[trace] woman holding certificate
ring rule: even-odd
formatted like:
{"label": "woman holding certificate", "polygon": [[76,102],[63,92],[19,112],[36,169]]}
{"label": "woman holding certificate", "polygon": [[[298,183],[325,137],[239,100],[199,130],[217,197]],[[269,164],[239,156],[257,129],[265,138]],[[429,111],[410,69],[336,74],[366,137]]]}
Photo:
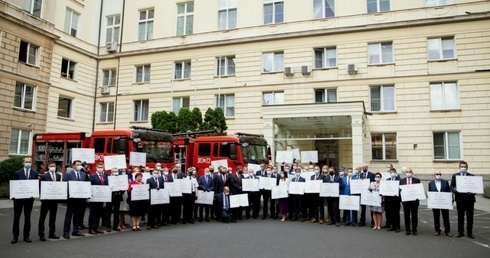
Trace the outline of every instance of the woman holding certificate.
{"label": "woman holding certificate", "polygon": [[[282,217],[281,221],[285,221],[287,219],[287,215],[289,212],[289,201],[288,197],[284,197],[286,198],[280,198],[278,201],[278,215],[282,215]],[[287,185],[286,186],[287,189],[288,187],[289,182],[288,178],[288,175],[289,171],[284,169],[282,177],[280,177],[279,182],[279,186]]]}
{"label": "woman holding certificate", "polygon": [[[381,230],[382,215],[383,209],[382,205],[378,206],[369,206],[369,207],[372,212],[372,214],[375,225],[373,229]],[[370,183],[369,189],[372,193],[373,192],[379,193],[379,185],[382,177],[381,173],[377,172],[375,175],[375,181]]]}
{"label": "woman holding certificate", "polygon": [[[131,199],[130,204],[130,208],[129,213],[131,217],[132,229],[134,231],[140,231],[140,220],[141,218],[144,214],[146,201],[145,200],[133,201]],[[139,172],[135,174],[135,180],[131,181],[128,188],[128,195],[131,196],[131,192],[132,188],[133,185],[137,185],[144,184],[144,182],[142,182],[143,174]]]}

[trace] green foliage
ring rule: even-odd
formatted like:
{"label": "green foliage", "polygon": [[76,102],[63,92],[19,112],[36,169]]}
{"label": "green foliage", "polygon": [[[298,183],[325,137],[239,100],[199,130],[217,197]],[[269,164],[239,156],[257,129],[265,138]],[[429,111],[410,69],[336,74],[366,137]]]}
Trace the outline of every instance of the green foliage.
{"label": "green foliage", "polygon": [[223,111],[220,107],[215,108],[214,110],[210,108],[206,111],[203,122],[202,114],[199,108],[195,107],[192,111],[186,108],[180,108],[178,115],[172,112],[160,111],[153,113],[151,117],[152,128],[164,130],[170,133],[184,133],[190,131],[209,130],[213,130],[216,128],[222,133],[227,130],[226,120]]}
{"label": "green foliage", "polygon": [[217,129],[222,133],[227,129],[226,121],[223,110],[219,107],[216,107],[214,110],[210,108],[206,111],[204,118],[204,121],[202,125],[202,130],[212,130],[216,128]]}
{"label": "green foliage", "polygon": [[174,112],[169,112],[163,111],[159,111],[154,113],[153,113],[151,117],[151,123],[153,128],[165,130],[170,133],[174,133],[178,132],[177,123],[178,125],[178,119]]}
{"label": "green foliage", "polygon": [[201,126],[203,122],[202,113],[199,108],[195,107],[192,111],[192,120],[194,123],[194,130],[200,130]]}
{"label": "green foliage", "polygon": [[9,184],[7,183],[0,183],[0,198],[8,198],[10,193],[9,192]]}
{"label": "green foliage", "polygon": [[488,186],[484,188],[484,192],[483,196],[486,198],[490,198],[490,186]]}
{"label": "green foliage", "polygon": [[190,110],[186,108],[181,108],[179,111],[177,118],[178,124],[177,124],[179,132],[183,132],[192,131],[196,130],[196,125],[194,121],[193,120],[193,116]]}
{"label": "green foliage", "polygon": [[22,168],[23,164],[23,158],[25,157],[14,157],[1,161],[0,164],[0,184],[4,183],[8,183],[13,177],[14,173],[21,168]]}

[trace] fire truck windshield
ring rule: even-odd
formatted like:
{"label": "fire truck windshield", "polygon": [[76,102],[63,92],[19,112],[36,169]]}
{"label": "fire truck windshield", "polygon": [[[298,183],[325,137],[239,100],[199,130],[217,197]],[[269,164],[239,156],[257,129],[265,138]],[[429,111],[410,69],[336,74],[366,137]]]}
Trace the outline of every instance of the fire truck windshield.
{"label": "fire truck windshield", "polygon": [[137,151],[146,153],[146,161],[150,163],[158,163],[156,162],[165,163],[169,163],[173,162],[172,148],[173,146],[171,142],[151,141],[140,141],[142,142],[135,143]]}
{"label": "fire truck windshield", "polygon": [[267,147],[264,145],[260,145],[248,144],[246,147],[242,145],[243,161],[247,163],[258,164],[263,163],[261,162],[267,163]]}

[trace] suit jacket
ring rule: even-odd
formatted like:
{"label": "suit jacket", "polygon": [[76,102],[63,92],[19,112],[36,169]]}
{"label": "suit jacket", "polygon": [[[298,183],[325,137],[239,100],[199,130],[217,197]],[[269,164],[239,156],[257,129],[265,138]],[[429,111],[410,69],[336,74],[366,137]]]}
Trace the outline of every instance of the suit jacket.
{"label": "suit jacket", "polygon": [[[178,179],[182,179],[184,176],[185,175],[181,172],[177,173],[176,172],[177,178]],[[173,173],[169,173],[169,176],[173,178],[172,179],[174,178],[174,174]]]}
{"label": "suit jacket", "polygon": [[28,180],[34,179],[38,179],[38,174],[35,170],[31,169],[29,169],[28,173],[28,177],[26,178],[25,172],[24,168],[22,168],[14,173],[13,180],[25,180],[30,179]]}
{"label": "suit jacket", "polygon": [[365,172],[368,174],[366,176],[364,172],[360,174],[360,179],[368,179],[371,181],[369,182],[374,182],[375,180],[375,174],[369,171]]}
{"label": "suit jacket", "polygon": [[231,175],[231,177],[230,181],[231,187],[230,192],[233,194],[238,194],[242,193],[242,185],[243,175],[239,175],[235,173],[236,174]]}
{"label": "suit jacket", "polygon": [[[316,180],[322,180],[322,182],[325,176],[322,174],[318,174],[318,178]],[[310,180],[315,180],[315,177],[317,175],[312,175],[310,178]]]}
{"label": "suit jacket", "polygon": [[222,177],[224,175],[220,174],[215,176],[214,181],[215,186],[214,187],[216,192],[218,193],[222,193],[225,186],[228,186],[228,188],[231,184],[230,176],[227,174],[225,174],[226,179],[224,183]]}
{"label": "suit jacket", "polygon": [[[412,177],[411,180],[412,182],[410,183],[415,184],[420,183],[420,180],[418,178]],[[398,185],[407,185],[407,179],[406,177],[400,180],[400,184]],[[419,200],[414,200],[416,201],[412,201],[402,202],[402,204],[413,203],[417,203],[417,205],[419,204]],[[401,193],[401,190],[400,191]]]}
{"label": "suit jacket", "polygon": [[265,175],[267,174],[265,173],[267,173],[265,169],[264,170],[260,170],[256,171],[256,176],[260,176],[258,177]]}
{"label": "suit jacket", "polygon": [[[451,190],[455,193],[455,201],[458,202],[476,202],[475,194],[471,193],[461,193],[457,191],[457,189],[456,176],[460,176],[462,174],[458,172],[458,173],[453,174],[452,177],[450,185]],[[472,174],[467,172],[465,176],[475,176]]]}
{"label": "suit jacket", "polygon": [[[224,194],[222,193],[220,193],[216,195],[217,203],[217,208],[216,206],[219,216],[221,216],[223,210],[224,202]],[[228,204],[230,206],[229,197],[231,194],[231,193],[227,196]],[[229,212],[229,209],[228,210]]]}
{"label": "suit jacket", "polygon": [[63,179],[63,181],[88,181],[88,177],[87,177],[86,173],[82,172],[79,172],[80,176],[79,174],[80,179],[77,179],[75,171],[72,170],[72,171],[65,173],[65,175]]}
{"label": "suit jacket", "polygon": [[[450,185],[449,187],[449,182],[445,180],[441,179],[441,188],[440,192],[451,192]],[[429,182],[428,187],[428,191],[431,192],[438,192],[437,186],[436,185],[435,180],[433,180]]]}
{"label": "suit jacket", "polygon": [[[339,183],[339,194],[342,188],[342,177],[341,179],[338,175],[334,175],[333,178],[333,182],[331,182],[330,177],[330,175],[324,175],[323,179],[323,183]],[[339,198],[337,197],[326,197],[329,198]]]}
{"label": "suit jacket", "polygon": [[[198,185],[199,185],[198,189],[206,191],[214,191],[214,180],[212,175],[207,176],[207,175],[204,175],[198,178]],[[207,177],[207,181],[206,183],[206,178]]]}
{"label": "suit jacket", "polygon": [[163,189],[164,187],[164,181],[162,177],[160,176],[157,177],[158,184],[157,186],[157,182],[156,184],[154,177],[148,178],[146,182],[146,184],[149,184],[149,188],[152,189]]}
{"label": "suit jacket", "polygon": [[[46,172],[40,177],[40,181],[53,181],[51,175],[50,171]],[[61,181],[61,175],[55,172],[55,179],[57,182]]]}
{"label": "suit jacket", "polygon": [[108,180],[107,175],[103,174],[102,176],[104,181],[103,184],[102,183],[100,180],[99,174],[97,173],[95,173],[91,175],[89,181],[90,179],[91,185],[109,185],[108,184]]}
{"label": "suit jacket", "polygon": [[291,178],[291,182],[306,182],[306,179],[300,176],[298,180],[298,177],[295,176]]}

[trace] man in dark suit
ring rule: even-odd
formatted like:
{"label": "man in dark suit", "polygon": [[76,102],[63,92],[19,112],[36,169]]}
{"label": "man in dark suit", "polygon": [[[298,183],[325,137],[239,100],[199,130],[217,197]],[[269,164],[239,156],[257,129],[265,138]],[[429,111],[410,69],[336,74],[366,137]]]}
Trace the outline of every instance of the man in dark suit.
{"label": "man in dark suit", "polygon": [[[413,201],[408,201],[402,202],[404,212],[404,216],[406,235],[410,235],[411,232],[415,236],[417,235],[418,219],[418,212],[419,200],[415,200]],[[420,179],[413,177],[413,171],[411,167],[407,167],[405,171],[406,177],[400,180],[400,186],[405,185],[420,184]]]}
{"label": "man in dark suit", "polygon": [[[319,222],[321,224],[325,223],[324,222],[324,217],[323,198],[320,198],[318,193],[308,193],[310,194],[305,194],[305,198],[309,198],[310,200],[309,205],[310,203],[310,209],[309,207],[310,212],[309,216],[310,218],[310,222],[313,223]],[[323,181],[324,176],[321,172],[319,166],[314,166],[313,170],[314,174],[310,177],[310,180],[319,180]]]}
{"label": "man in dark suit", "polygon": [[[13,199],[14,209],[14,220],[12,230],[13,238],[11,242],[13,244],[17,243],[20,232],[19,226],[20,220],[20,216],[24,210],[24,223],[23,238],[24,242],[31,243],[30,234],[31,222],[30,218],[34,201],[34,198],[29,198],[27,199]],[[13,180],[38,180],[38,173],[31,168],[32,163],[32,159],[29,157],[25,157],[23,160],[23,168],[15,172],[14,175]]]}
{"label": "man in dark suit", "polygon": [[[219,169],[218,167],[219,173],[220,174],[216,174],[213,179],[214,180],[214,184],[215,192],[217,195],[222,193],[224,189],[225,186],[230,186],[231,182],[230,183],[230,178],[227,174],[227,169],[224,167],[220,167]],[[218,220],[220,217],[219,208],[217,203],[216,202],[215,209],[215,216]]]}
{"label": "man in dark suit", "polygon": [[[363,164],[362,166],[362,170],[360,174],[360,180],[369,179],[371,183],[375,181],[375,174],[369,171],[368,170],[368,166],[367,164]],[[360,227],[365,226],[366,216],[366,205],[361,205],[361,212],[359,224]],[[371,228],[374,227],[374,222],[372,214],[372,212],[370,212],[371,216]]]}
{"label": "man in dark suit", "polygon": [[[262,214],[262,220],[264,220],[267,218],[269,210],[269,203],[271,200],[271,190],[261,189],[259,191],[263,201]],[[264,174],[261,172],[260,171],[261,175],[259,176],[263,177],[272,178],[272,167],[267,167],[265,170],[265,174]],[[271,213],[271,218],[272,218],[274,214]]]}
{"label": "man in dark suit", "polygon": [[[396,233],[400,232],[400,197],[398,196],[384,196],[386,217],[390,222],[390,228],[386,231],[395,231]],[[399,181],[399,178],[396,172],[396,168],[391,168],[390,171],[390,178],[387,178],[387,181]]]}
{"label": "man in dark suit", "polygon": [[[329,225],[333,225],[335,224],[338,228],[340,225],[340,218],[339,201],[339,197],[326,197],[327,203],[328,214],[330,215],[330,221]],[[339,194],[340,192],[341,183],[341,179],[339,176],[335,175],[335,168],[331,167],[328,170],[328,175],[324,176],[323,181],[325,183],[337,183],[339,187]]]}
{"label": "man in dark suit", "polygon": [[[434,231],[434,236],[439,236],[441,232],[440,223],[440,214],[442,213],[444,228],[445,235],[452,238],[452,234],[450,233],[449,210],[447,209],[432,209],[433,213],[435,233]],[[434,174],[434,180],[430,181],[428,185],[428,192],[445,192],[450,193],[451,191],[448,181],[442,179],[441,171],[436,170]]]}
{"label": "man in dark suit", "polygon": [[[118,227],[120,219],[120,206],[125,191],[113,191],[111,194],[111,202],[106,203],[104,210],[104,223],[106,227],[107,232],[111,232],[112,230],[119,231],[121,230]],[[124,168],[120,171],[116,168],[112,168],[110,176],[120,176],[127,177],[125,170]],[[113,217],[112,224],[111,219],[112,215]]]}
{"label": "man in dark suit", "polygon": [[[292,199],[293,206],[291,207],[293,212],[292,214],[291,221],[295,221],[299,219],[301,215],[302,216],[301,220],[303,223],[306,219],[307,213],[306,215],[306,210],[303,206],[303,195],[295,194],[291,194],[290,193],[289,198],[293,198]],[[306,182],[305,178],[301,177],[301,167],[300,169],[299,167],[295,169],[295,176],[291,178],[291,182]]]}
{"label": "man in dark suit", "polygon": [[235,218],[233,217],[231,212],[230,209],[230,202],[229,195],[230,191],[228,186],[223,187],[223,192],[216,195],[217,203],[217,208],[219,216],[217,217],[223,222],[227,222],[231,221],[236,222]]}
{"label": "man in dark suit", "polygon": [[[181,217],[182,211],[183,197],[172,197],[170,198],[171,212],[171,223],[175,225],[176,224],[178,223]],[[180,167],[176,166],[172,167],[172,172],[171,176],[173,180],[178,179],[182,179],[183,175],[179,172]]]}
{"label": "man in dark suit", "polygon": [[[274,219],[274,220],[278,218],[278,203],[276,199],[274,199],[270,198],[270,208],[271,218]],[[278,187],[281,176],[278,172],[278,170],[277,166],[273,166],[275,167],[272,167],[272,172],[271,176],[272,178],[276,178],[276,187],[277,185]],[[270,194],[272,198],[272,190],[270,190]]]}
{"label": "man in dark suit", "polygon": [[[63,238],[70,239],[70,225],[73,219],[73,229],[72,236],[85,236],[80,232],[79,225],[79,218],[85,206],[86,199],[80,198],[71,198],[69,197],[67,201],[66,213],[65,213],[63,234]],[[82,170],[83,168],[80,160],[76,160],[72,163],[74,168],[70,172],[66,172],[63,180],[68,182],[69,181],[87,181],[87,176]]]}
{"label": "man in dark suit", "polygon": [[[170,221],[171,210],[172,196],[170,199],[170,203],[168,204],[163,204],[162,207],[162,216],[161,220],[162,222],[161,226],[167,226]],[[169,182],[174,182],[173,179],[174,178],[170,175],[167,167],[165,167],[162,169],[162,173],[161,175],[164,182],[164,185]]]}
{"label": "man in dark suit", "polygon": [[[104,218],[104,202],[90,202],[89,225],[89,234],[95,235],[105,233],[99,229],[99,225],[101,218]],[[97,163],[97,169],[96,173],[92,174],[90,178],[91,185],[106,186],[108,185],[108,179],[104,172],[104,163]]]}
{"label": "man in dark suit", "polygon": [[[56,219],[58,204],[58,200],[41,200],[41,204],[40,215],[38,226],[38,234],[41,241],[46,241],[45,234],[45,219],[49,211],[49,233],[48,238],[53,239],[59,239],[60,237],[55,234],[55,227]],[[52,161],[48,166],[48,171],[43,174],[40,178],[40,181],[46,181],[61,182],[61,175],[56,173],[56,163]]]}
{"label": "man in dark suit", "polygon": [[[157,204],[153,205],[150,205],[148,217],[147,228],[148,231],[152,228],[158,229],[160,224],[162,223],[161,219],[162,207],[163,209],[162,204]],[[163,189],[164,187],[164,180],[162,176],[160,176],[160,170],[158,169],[154,169],[152,173],[153,173],[152,177],[147,179],[146,184],[150,185],[149,186],[149,189]]]}
{"label": "man in dark suit", "polygon": [[[256,192],[248,192],[249,206],[246,207],[246,212],[245,210],[246,215],[246,219],[249,219],[251,215],[253,219],[258,219],[258,215],[260,210],[260,194],[257,190]],[[248,169],[249,177],[243,179],[248,180],[258,180],[258,178],[255,174],[255,171],[252,169]]]}
{"label": "man in dark suit", "polygon": [[455,195],[455,199],[457,208],[458,220],[458,233],[457,237],[459,238],[464,236],[464,217],[466,212],[467,220],[467,233],[468,237],[473,239],[474,237],[472,233],[473,227],[474,205],[476,201],[475,194],[473,193],[462,193],[458,191],[457,187],[456,176],[475,176],[472,174],[467,172],[468,168],[468,164],[464,161],[461,161],[459,164],[460,171],[452,175],[450,187],[452,191]]}
{"label": "man in dark suit", "polygon": [[[231,185],[230,190],[232,195],[242,194],[243,193],[242,188],[243,173],[242,168],[241,166],[237,166],[236,171],[237,172],[231,175],[230,183]],[[238,207],[234,209],[232,209],[232,210],[234,214],[237,219],[243,220],[242,213],[243,213],[243,209],[242,207]]]}
{"label": "man in dark suit", "polygon": [[[203,191],[208,192],[214,191],[214,181],[210,171],[209,168],[205,168],[204,173],[204,175],[198,178],[198,185],[199,185],[198,189]],[[202,222],[203,220],[203,211],[205,215],[204,220],[208,222],[210,222],[210,211],[212,207],[212,205],[199,204],[199,221]]]}

